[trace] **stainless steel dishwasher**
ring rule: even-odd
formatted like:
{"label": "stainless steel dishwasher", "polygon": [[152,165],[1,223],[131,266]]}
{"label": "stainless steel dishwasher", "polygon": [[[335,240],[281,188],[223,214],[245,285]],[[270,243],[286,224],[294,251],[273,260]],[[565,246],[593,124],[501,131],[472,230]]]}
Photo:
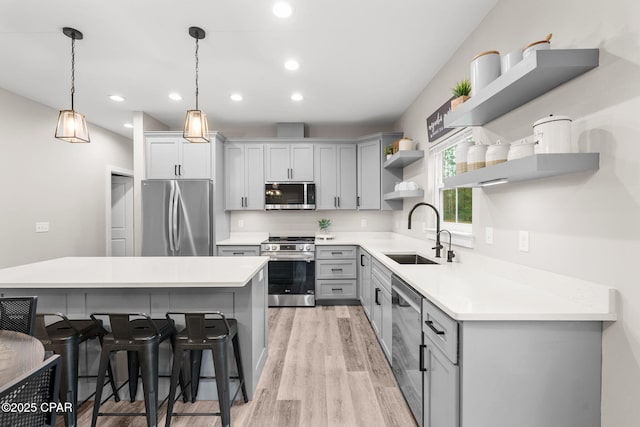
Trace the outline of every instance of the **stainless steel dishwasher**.
{"label": "stainless steel dishwasher", "polygon": [[392,369],[401,390],[419,426],[423,426],[423,374],[420,370],[420,357],[423,343],[421,323],[421,317],[422,297],[398,277],[394,274],[392,280]]}

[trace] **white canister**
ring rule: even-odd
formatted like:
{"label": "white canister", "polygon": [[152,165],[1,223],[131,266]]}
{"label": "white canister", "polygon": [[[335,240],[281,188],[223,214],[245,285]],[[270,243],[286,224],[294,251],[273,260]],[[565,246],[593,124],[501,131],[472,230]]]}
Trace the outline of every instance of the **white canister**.
{"label": "white canister", "polygon": [[522,141],[511,143],[508,153],[507,160],[512,160],[516,159],[530,156],[535,154],[534,148],[537,142],[529,142],[525,139],[520,140]]}
{"label": "white canister", "polygon": [[573,143],[571,135],[571,118],[564,116],[559,116],[551,115],[538,120],[533,125],[534,139],[538,143],[535,149],[536,153],[570,153],[578,151]]}
{"label": "white canister", "polygon": [[501,57],[501,74],[503,74],[510,70],[514,66],[518,63],[522,61],[523,57],[522,50],[518,49],[511,52]]}
{"label": "white canister", "polygon": [[475,56],[471,62],[470,71],[471,95],[472,97],[494,80],[500,76],[501,72],[501,63],[499,51],[486,51]]}
{"label": "white canister", "polygon": [[485,145],[480,142],[476,142],[476,144],[469,148],[467,155],[467,170],[470,171],[478,169],[485,167],[486,152],[488,148],[488,145]]}
{"label": "white canister", "polygon": [[486,153],[485,159],[486,167],[501,163],[506,162],[508,157],[508,153],[510,148],[510,143],[503,143],[499,140],[494,144],[489,146]]}
{"label": "white canister", "polygon": [[459,174],[467,172],[467,156],[469,149],[475,144],[471,141],[462,141],[456,145],[455,155],[456,163],[456,174]]}
{"label": "white canister", "polygon": [[542,40],[530,44],[526,46],[523,52],[523,58],[526,58],[532,55],[537,50],[546,50],[550,49],[550,41],[546,40]]}
{"label": "white canister", "polygon": [[414,141],[410,138],[402,138],[401,140],[400,138],[398,145],[398,149],[399,151],[412,150],[414,149]]}

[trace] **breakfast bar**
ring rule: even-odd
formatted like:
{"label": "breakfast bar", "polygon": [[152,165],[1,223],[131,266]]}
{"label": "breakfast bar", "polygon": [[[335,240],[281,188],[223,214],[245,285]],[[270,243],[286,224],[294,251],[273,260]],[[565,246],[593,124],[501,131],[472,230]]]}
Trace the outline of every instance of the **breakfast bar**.
{"label": "breakfast bar", "polygon": [[[127,313],[144,312],[155,318],[163,318],[167,312],[206,311],[219,311],[236,320],[248,395],[252,398],[268,355],[267,289],[266,284],[268,257],[66,257],[0,270],[0,296],[18,296],[33,295],[38,297],[38,313],[62,312],[72,319],[88,318],[91,313],[100,312]],[[80,375],[96,375],[99,359],[99,344],[86,343],[80,357]],[[171,359],[169,346],[162,346],[160,352],[160,375],[170,374]],[[79,383],[79,398],[88,397],[95,389],[95,380],[89,377]],[[208,400],[217,398],[213,383],[201,383],[199,398]],[[116,377],[123,378],[126,371],[126,362],[118,360]],[[211,375],[213,370],[210,360],[204,359],[202,375]],[[161,395],[166,395],[168,380],[161,383]]]}

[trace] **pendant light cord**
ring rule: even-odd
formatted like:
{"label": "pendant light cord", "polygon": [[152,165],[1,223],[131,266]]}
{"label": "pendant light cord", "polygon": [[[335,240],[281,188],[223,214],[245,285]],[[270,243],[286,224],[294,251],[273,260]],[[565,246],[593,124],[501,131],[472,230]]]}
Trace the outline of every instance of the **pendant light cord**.
{"label": "pendant light cord", "polygon": [[71,58],[71,110],[74,111],[74,104],[75,82],[75,37],[71,37],[72,41]]}
{"label": "pendant light cord", "polygon": [[196,100],[196,110],[198,110],[198,102],[199,88],[198,84],[199,64],[199,57],[198,53],[199,47],[199,39],[196,38],[195,60],[195,84],[196,92],[195,90]]}

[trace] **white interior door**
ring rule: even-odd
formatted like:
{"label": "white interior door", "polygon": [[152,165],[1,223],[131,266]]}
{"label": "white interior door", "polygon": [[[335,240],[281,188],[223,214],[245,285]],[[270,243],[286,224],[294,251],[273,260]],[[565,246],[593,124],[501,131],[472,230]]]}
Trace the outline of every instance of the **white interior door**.
{"label": "white interior door", "polygon": [[112,175],[111,180],[111,256],[133,256],[134,252],[134,228],[133,223],[134,219],[133,212],[133,178],[129,176]]}

